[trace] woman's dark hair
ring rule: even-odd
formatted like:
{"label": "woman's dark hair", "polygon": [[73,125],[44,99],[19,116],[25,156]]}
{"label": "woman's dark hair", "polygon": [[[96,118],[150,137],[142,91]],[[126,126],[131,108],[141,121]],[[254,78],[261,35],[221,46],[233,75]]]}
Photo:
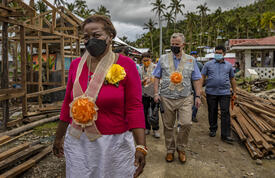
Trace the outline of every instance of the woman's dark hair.
{"label": "woman's dark hair", "polygon": [[151,58],[151,54],[148,52],[144,52],[146,53],[142,53],[142,58],[146,57]]}
{"label": "woman's dark hair", "polygon": [[224,46],[220,45],[218,46],[217,47],[216,45],[215,50],[222,50],[224,54],[226,52],[226,48]]}
{"label": "woman's dark hair", "polygon": [[93,15],[89,17],[85,19],[85,20],[82,25],[82,31],[86,25],[90,23],[96,22],[100,23],[104,25],[104,32],[105,30],[108,34],[113,36],[114,39],[116,35],[117,34],[115,29],[111,21],[107,16],[99,15]]}

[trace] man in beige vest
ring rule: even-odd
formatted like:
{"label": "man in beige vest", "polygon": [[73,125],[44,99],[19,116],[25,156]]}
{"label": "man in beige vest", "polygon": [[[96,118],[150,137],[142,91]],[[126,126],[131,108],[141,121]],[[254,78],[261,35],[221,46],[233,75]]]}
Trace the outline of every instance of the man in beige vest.
{"label": "man in beige vest", "polygon": [[[185,45],[185,38],[183,34],[179,33],[175,33],[171,36],[170,43],[172,52],[161,56],[156,68],[153,73],[155,77],[154,82],[154,101],[157,102],[161,101],[165,112],[162,115],[164,130],[165,142],[167,150],[166,161],[171,163],[174,159],[174,152],[177,150],[180,162],[184,163],[186,162],[185,147],[187,146],[188,138],[191,129],[192,121],[192,112],[193,98],[191,94],[192,88],[191,79],[193,82],[194,88],[197,94],[195,101],[195,106],[199,107],[201,103],[200,96],[201,98],[201,88],[200,83],[201,75],[195,60],[192,56],[185,54],[183,50]],[[178,116],[179,131],[175,142],[174,133],[174,125]],[[162,80],[160,85],[160,79]]]}

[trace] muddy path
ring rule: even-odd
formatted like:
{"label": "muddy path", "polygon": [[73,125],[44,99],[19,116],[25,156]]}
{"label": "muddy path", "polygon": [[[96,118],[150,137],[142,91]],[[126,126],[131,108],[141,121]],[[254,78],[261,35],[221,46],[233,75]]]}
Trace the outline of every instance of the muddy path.
{"label": "muddy path", "polygon": [[[237,141],[232,146],[221,141],[220,136],[220,131],[217,132],[217,136],[213,138],[208,136],[208,127],[207,109],[205,105],[204,105],[199,109],[198,116],[199,123],[193,123],[190,135],[189,144],[186,149],[187,157],[187,161],[184,165],[178,161],[177,154],[175,154],[175,161],[171,163],[167,163],[165,160],[166,151],[164,141],[162,125],[161,123],[161,139],[156,139],[151,135],[147,135],[147,144],[149,149],[149,153],[147,157],[147,164],[141,178],[187,178],[185,177],[196,178],[228,178],[250,177],[265,178],[270,178],[275,177],[275,159],[264,159],[257,164],[255,160],[252,159],[244,146]],[[24,178],[36,178],[65,177],[65,160],[56,158],[51,154],[44,159],[38,164],[19,177]]]}

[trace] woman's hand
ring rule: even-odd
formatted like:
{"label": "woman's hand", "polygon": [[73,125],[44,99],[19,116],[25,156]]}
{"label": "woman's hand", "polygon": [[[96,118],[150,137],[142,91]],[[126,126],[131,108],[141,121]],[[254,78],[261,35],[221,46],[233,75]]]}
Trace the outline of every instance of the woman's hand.
{"label": "woman's hand", "polygon": [[63,141],[59,139],[55,139],[53,146],[53,153],[56,157],[61,158],[65,155],[64,154]]}
{"label": "woman's hand", "polygon": [[67,128],[69,124],[68,122],[65,122],[61,120],[58,125],[56,132],[55,138],[53,146],[53,151],[54,155],[58,157],[59,158],[63,157],[64,155],[64,149],[63,147],[64,139],[63,139],[65,135]]}
{"label": "woman's hand", "polygon": [[145,155],[140,151],[137,150],[135,153],[135,163],[134,163],[137,168],[134,175],[134,178],[138,177],[143,171],[144,168],[146,163],[145,159]]}

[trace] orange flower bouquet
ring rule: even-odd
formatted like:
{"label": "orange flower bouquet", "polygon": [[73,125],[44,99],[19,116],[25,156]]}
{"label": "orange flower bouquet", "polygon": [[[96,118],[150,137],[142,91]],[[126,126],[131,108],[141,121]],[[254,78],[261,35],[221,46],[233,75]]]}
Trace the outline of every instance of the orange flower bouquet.
{"label": "orange flower bouquet", "polygon": [[93,102],[91,98],[81,96],[81,97],[76,98],[72,103],[71,106],[71,115],[75,122],[76,122],[79,124],[88,124],[96,120],[97,112],[98,109],[94,102]]}
{"label": "orange flower bouquet", "polygon": [[183,78],[182,74],[178,72],[173,72],[170,77],[171,82],[175,84],[181,83]]}

